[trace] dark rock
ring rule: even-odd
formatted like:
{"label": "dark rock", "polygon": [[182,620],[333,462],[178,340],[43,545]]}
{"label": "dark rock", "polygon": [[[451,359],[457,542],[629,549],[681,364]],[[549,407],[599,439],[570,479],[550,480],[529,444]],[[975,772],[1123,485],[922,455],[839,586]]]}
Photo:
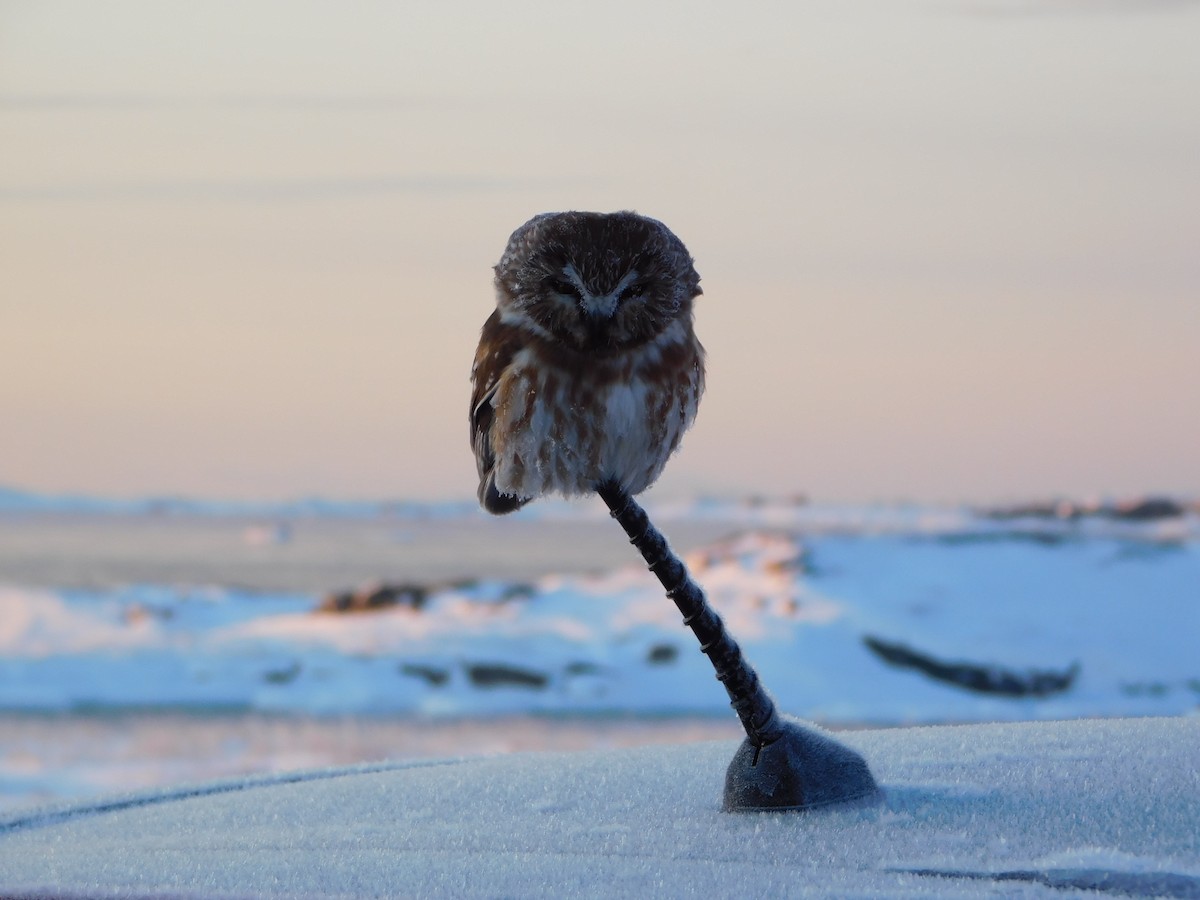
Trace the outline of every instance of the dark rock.
{"label": "dark rock", "polygon": [[544,689],[550,680],[545,673],[504,664],[470,664],[465,667],[467,676],[473,685],[484,688],[503,687],[520,687],[534,689]]}
{"label": "dark rock", "polygon": [[298,662],[294,662],[288,667],[281,669],[269,670],[263,674],[263,680],[270,684],[281,685],[290,683],[296,679],[302,670],[302,665]]}
{"label": "dark rock", "polygon": [[1122,693],[1128,696],[1139,696],[1162,697],[1171,692],[1170,686],[1161,682],[1138,682],[1134,683],[1123,683],[1119,686]]}
{"label": "dark rock", "polygon": [[1078,662],[1061,672],[1038,670],[1018,672],[994,666],[962,662],[947,663],[898,643],[887,642],[869,635],[862,638],[865,645],[887,663],[902,668],[912,668],[940,681],[971,691],[1010,697],[1045,697],[1068,690],[1079,673]]}
{"label": "dark rock", "polygon": [[413,583],[390,584],[382,583],[367,586],[348,592],[334,592],[326,595],[318,608],[318,612],[327,613],[353,613],[377,611],[383,609],[399,607],[420,610],[426,605],[429,591],[425,586]]}
{"label": "dark rock", "polygon": [[1104,503],[1089,503],[1067,500],[1055,500],[978,510],[980,515],[996,520],[1031,519],[1066,521],[1076,521],[1082,518],[1095,516],[1112,519],[1136,522],[1144,522],[1183,516],[1188,511],[1185,505],[1167,497],[1144,497]]}
{"label": "dark rock", "polygon": [[1072,539],[1068,535],[1054,531],[1038,531],[1013,529],[993,532],[955,532],[936,535],[934,539],[939,543],[950,546],[962,546],[980,544],[991,544],[1007,542],[1022,542],[1051,547],[1063,544]]}
{"label": "dark rock", "polygon": [[564,670],[567,675],[575,676],[592,675],[599,674],[603,671],[602,667],[594,663],[586,661],[575,661],[568,664]]}
{"label": "dark rock", "polygon": [[1109,518],[1131,521],[1153,521],[1166,518],[1175,518],[1183,516],[1186,511],[1184,506],[1169,498],[1161,497],[1152,497],[1118,503],[1101,511],[1101,514]]}
{"label": "dark rock", "polygon": [[533,586],[529,584],[520,582],[515,582],[505,587],[500,597],[500,602],[509,602],[519,600],[525,600],[530,598],[535,594],[535,590]]}
{"label": "dark rock", "polygon": [[1074,521],[1085,515],[1095,512],[1095,508],[1069,500],[1048,500],[980,510],[979,514],[987,518],[1003,521],[1015,519],[1043,519],[1063,521]]}
{"label": "dark rock", "polygon": [[405,663],[400,666],[400,671],[403,675],[420,678],[432,687],[441,687],[449,681],[450,671],[431,666]]}
{"label": "dark rock", "polygon": [[476,602],[508,603],[512,601],[528,599],[535,595],[536,589],[532,584],[521,582],[513,582],[499,585],[497,589],[488,585],[489,589],[481,590],[483,583],[478,578],[461,578],[452,580],[425,585],[424,589],[428,595],[434,595],[442,591],[477,592]]}
{"label": "dark rock", "polygon": [[676,646],[669,644],[656,644],[651,647],[648,652],[646,658],[647,663],[653,665],[660,665],[671,664],[677,659],[679,652]]}

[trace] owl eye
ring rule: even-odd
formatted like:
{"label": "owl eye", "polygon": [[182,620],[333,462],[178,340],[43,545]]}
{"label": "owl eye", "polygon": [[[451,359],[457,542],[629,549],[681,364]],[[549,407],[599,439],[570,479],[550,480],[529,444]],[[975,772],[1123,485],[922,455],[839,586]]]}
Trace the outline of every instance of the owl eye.
{"label": "owl eye", "polygon": [[626,287],[620,294],[620,300],[623,302],[638,299],[645,295],[648,289],[648,284],[644,282],[636,282]]}
{"label": "owl eye", "polygon": [[547,286],[553,291],[564,296],[571,297],[577,300],[582,300],[582,296],[578,287],[572,283],[562,279],[552,278],[547,281]]}

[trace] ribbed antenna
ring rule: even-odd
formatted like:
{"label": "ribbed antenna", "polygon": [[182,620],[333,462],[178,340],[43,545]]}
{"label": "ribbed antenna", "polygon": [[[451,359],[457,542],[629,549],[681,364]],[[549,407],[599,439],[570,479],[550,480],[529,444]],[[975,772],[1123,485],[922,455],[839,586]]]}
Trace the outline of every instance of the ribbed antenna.
{"label": "ribbed antenna", "polygon": [[729,634],[720,616],[709,606],[702,590],[691,578],[686,566],[672,551],[663,535],[653,526],[643,508],[619,486],[608,484],[598,488],[598,492],[646,562],[682,615],[684,625],[692,630],[729,695],[731,705],[739,717],[749,739],[759,748],[780,738],[781,728],[774,703],[763,687],[755,671],[746,661],[737,643]]}
{"label": "ribbed antenna", "polygon": [[724,805],[727,810],[801,809],[871,796],[879,791],[863,758],[826,735],[778,714],[773,700],[697,584],[639,504],[619,485],[609,482],[596,487],[599,494],[683,616],[684,624],[692,630],[727,692],[747,736],[727,771]]}

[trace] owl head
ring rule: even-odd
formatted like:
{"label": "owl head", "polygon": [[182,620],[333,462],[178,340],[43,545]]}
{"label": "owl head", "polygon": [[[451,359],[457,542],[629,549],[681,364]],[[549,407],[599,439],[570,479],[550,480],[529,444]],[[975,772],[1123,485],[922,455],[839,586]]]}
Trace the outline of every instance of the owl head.
{"label": "owl head", "polygon": [[537,215],[514,232],[496,269],[497,307],[503,321],[522,325],[550,340],[578,352],[596,355],[617,353],[651,341],[682,316],[690,319],[693,298],[701,293],[698,275],[685,245],[661,222],[630,212],[601,213],[572,211]]}

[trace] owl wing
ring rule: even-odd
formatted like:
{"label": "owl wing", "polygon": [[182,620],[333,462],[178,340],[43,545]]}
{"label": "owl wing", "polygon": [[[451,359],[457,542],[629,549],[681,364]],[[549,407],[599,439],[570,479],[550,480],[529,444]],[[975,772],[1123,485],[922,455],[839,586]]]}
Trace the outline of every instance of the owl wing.
{"label": "owl wing", "polygon": [[524,343],[519,330],[501,322],[498,310],[494,311],[483,327],[471,375],[473,387],[470,416],[470,437],[480,480],[478,495],[480,503],[488,512],[498,515],[515,511],[531,499],[500,493],[495,486],[495,457],[492,445],[491,434],[495,413],[493,402],[501,378]]}

